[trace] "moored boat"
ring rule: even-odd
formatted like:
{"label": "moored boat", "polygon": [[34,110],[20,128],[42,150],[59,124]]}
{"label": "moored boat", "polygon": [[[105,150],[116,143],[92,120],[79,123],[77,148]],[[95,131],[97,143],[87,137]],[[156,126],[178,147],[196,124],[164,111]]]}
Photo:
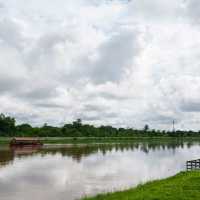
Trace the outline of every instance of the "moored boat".
{"label": "moored boat", "polygon": [[10,146],[25,146],[29,145],[34,146],[42,146],[43,144],[40,139],[36,138],[24,137],[17,137],[13,138],[10,142]]}

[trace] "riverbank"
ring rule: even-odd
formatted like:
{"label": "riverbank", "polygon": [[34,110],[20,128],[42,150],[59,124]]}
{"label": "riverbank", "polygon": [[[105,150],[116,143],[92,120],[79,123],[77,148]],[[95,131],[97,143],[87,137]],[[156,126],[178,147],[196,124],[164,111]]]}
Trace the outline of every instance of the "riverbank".
{"label": "riverbank", "polygon": [[[45,144],[84,144],[97,143],[101,144],[108,143],[125,143],[144,142],[158,143],[163,142],[171,143],[182,142],[200,142],[200,137],[39,137],[40,140]],[[12,138],[10,137],[0,137],[0,144],[5,144],[5,145],[9,144],[9,143]]]}
{"label": "riverbank", "polygon": [[135,188],[120,192],[117,192],[103,195],[99,195],[95,197],[81,199],[84,200],[195,200],[200,199],[200,171],[194,171],[192,172],[182,172],[172,177],[166,179],[154,181],[139,186]]}

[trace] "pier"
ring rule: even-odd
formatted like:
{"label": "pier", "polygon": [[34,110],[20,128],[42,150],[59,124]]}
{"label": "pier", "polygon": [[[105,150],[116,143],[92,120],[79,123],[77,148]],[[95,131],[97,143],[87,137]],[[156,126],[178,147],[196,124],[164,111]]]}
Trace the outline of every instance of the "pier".
{"label": "pier", "polygon": [[196,170],[200,170],[200,159],[196,159],[198,160],[191,160],[186,162],[186,167],[187,171]]}

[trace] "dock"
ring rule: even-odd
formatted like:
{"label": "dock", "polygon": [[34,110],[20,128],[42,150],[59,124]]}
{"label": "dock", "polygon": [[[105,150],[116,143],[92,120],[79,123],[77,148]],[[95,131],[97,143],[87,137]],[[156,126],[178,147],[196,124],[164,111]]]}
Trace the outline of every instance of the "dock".
{"label": "dock", "polygon": [[196,170],[200,170],[200,159],[195,159],[197,160],[191,160],[186,162],[186,170],[189,171]]}

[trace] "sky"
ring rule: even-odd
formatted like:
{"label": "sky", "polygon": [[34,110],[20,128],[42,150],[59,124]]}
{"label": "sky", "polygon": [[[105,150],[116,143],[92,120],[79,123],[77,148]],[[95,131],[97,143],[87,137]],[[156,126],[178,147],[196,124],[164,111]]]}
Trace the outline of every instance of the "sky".
{"label": "sky", "polygon": [[117,127],[143,128],[145,124],[149,124],[150,128],[172,130],[172,120],[175,120],[177,129],[185,129],[200,130],[200,124],[200,5],[198,0],[156,0],[152,1],[146,0],[66,0],[0,0],[0,112],[16,117],[17,123],[29,123],[36,127],[46,123],[59,126],[81,117],[83,122],[95,125],[111,125]]}

